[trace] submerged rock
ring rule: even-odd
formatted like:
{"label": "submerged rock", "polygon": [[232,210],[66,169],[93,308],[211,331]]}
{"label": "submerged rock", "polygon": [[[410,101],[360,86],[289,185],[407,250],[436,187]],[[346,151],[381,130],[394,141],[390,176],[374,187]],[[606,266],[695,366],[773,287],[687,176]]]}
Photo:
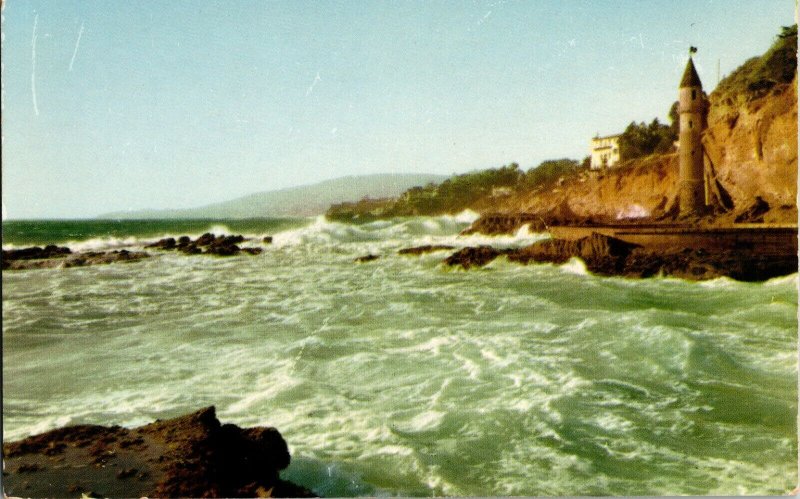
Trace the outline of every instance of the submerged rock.
{"label": "submerged rock", "polygon": [[87,425],[70,426],[30,437],[17,442],[4,443],[4,492],[9,495],[31,497],[65,497],[83,493],[95,497],[313,497],[313,492],[279,478],[279,472],[288,466],[290,459],[287,445],[277,429],[264,427],[244,428],[218,422],[213,406],[178,418],[156,422],[133,429]]}
{"label": "submerged rock", "polygon": [[372,261],[376,260],[380,258],[380,255],[379,255],[370,254],[358,257],[354,260],[354,262],[359,263],[363,263]]}
{"label": "submerged rock", "polygon": [[489,246],[480,246],[478,247],[466,247],[454,253],[444,261],[447,265],[454,266],[459,265],[465,269],[475,266],[481,267],[489,263],[499,256],[508,252],[505,250],[499,250]]}
{"label": "submerged rock", "polygon": [[419,255],[438,251],[451,250],[456,248],[454,246],[446,245],[424,245],[415,247],[405,248],[398,251],[398,254],[403,255]]}

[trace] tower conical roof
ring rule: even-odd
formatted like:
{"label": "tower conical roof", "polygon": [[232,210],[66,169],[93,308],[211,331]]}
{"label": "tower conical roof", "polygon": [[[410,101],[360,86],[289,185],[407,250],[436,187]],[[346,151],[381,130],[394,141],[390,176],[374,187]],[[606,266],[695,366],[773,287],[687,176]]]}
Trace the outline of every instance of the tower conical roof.
{"label": "tower conical roof", "polygon": [[698,74],[694,66],[693,61],[690,56],[680,83],[679,88],[690,87],[703,87],[701,82]]}

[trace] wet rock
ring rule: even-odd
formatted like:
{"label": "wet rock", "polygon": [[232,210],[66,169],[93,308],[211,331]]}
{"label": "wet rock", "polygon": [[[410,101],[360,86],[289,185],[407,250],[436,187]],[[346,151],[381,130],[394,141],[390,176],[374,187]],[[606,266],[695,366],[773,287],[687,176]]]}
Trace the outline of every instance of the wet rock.
{"label": "wet rock", "polygon": [[73,253],[67,248],[59,248],[57,252],[50,252],[54,256],[38,258],[7,259],[4,251],[2,270],[22,270],[52,268],[67,268],[120,262],[127,263],[139,261],[150,256],[147,252],[133,252],[126,250],[118,250],[107,252],[91,252]]}
{"label": "wet rock", "polygon": [[265,236],[264,238],[263,236],[262,242],[265,244],[271,244],[273,241],[273,237],[271,236]]}
{"label": "wet rock", "polygon": [[252,255],[257,255],[263,252],[263,249],[259,247],[246,247],[241,249],[242,252]]}
{"label": "wet rock", "polygon": [[216,235],[209,233],[205,233],[195,240],[195,244],[198,246],[206,246],[213,243],[216,239]]}
{"label": "wet rock", "polygon": [[448,250],[451,250],[455,248],[454,246],[446,245],[424,245],[422,246],[405,248],[398,251],[398,254],[403,255],[420,255],[432,252]]}
{"label": "wet rock", "polygon": [[641,246],[596,233],[592,233],[590,236],[576,240],[569,240],[551,239],[540,241],[529,246],[509,253],[508,260],[525,264],[531,261],[561,264],[574,257],[579,257],[586,263],[587,267],[602,273],[613,274],[621,271],[630,252]]}
{"label": "wet rock", "polygon": [[200,254],[203,252],[202,251],[198,246],[193,243],[190,243],[186,245],[179,248],[180,251],[185,254],[190,255],[196,254]]}
{"label": "wet rock", "polygon": [[701,248],[676,248],[659,251],[649,249],[615,238],[594,233],[590,236],[576,240],[549,240],[539,241],[527,247],[513,250],[499,250],[485,246],[462,249],[444,261],[449,265],[460,265],[465,268],[485,265],[501,254],[506,254],[509,261],[525,264],[536,262],[562,264],[574,257],[582,259],[590,272],[598,275],[643,278],[660,275],[667,275],[692,280],[705,280],[724,276],[743,281],[761,281],[797,272],[798,264],[797,254],[791,252],[766,254],[757,247],[732,250],[712,250]]}
{"label": "wet rock", "polygon": [[358,257],[354,260],[354,262],[359,263],[364,263],[376,260],[380,258],[380,257],[381,256],[372,254],[362,256]]}
{"label": "wet rock", "polygon": [[60,247],[53,245],[48,245],[43,248],[35,246],[16,250],[3,250],[2,255],[3,261],[41,259],[64,257],[72,253],[68,247]]}
{"label": "wet rock", "polygon": [[241,250],[238,245],[233,244],[229,245],[219,244],[214,244],[207,247],[207,249],[202,253],[209,254],[219,256],[232,256],[239,253]]}
{"label": "wet rock", "polygon": [[145,248],[154,248],[168,250],[175,249],[176,245],[176,239],[169,237],[171,238],[165,238],[160,240],[156,242],[145,246]]}
{"label": "wet rock", "polygon": [[499,256],[508,252],[505,250],[499,250],[489,246],[480,246],[478,247],[469,247],[461,249],[450,256],[444,261],[447,265],[454,266],[458,265],[465,269],[475,266],[481,267],[489,263]]}
{"label": "wet rock", "polygon": [[204,254],[220,256],[232,256],[242,252],[253,255],[261,253],[261,249],[248,249],[244,252],[238,244],[247,240],[243,235],[216,235],[212,233],[205,233],[193,241],[189,236],[180,236],[177,241],[173,238],[166,238],[145,247],[154,248],[164,250],[176,250],[188,255]]}
{"label": "wet rock", "polygon": [[[309,490],[281,479],[278,472],[288,466],[290,459],[287,444],[276,429],[260,427],[243,429],[231,424],[221,424],[216,417],[214,407],[209,407],[188,415],[131,429],[86,425],[66,427],[3,445],[6,468],[4,487],[5,494],[37,497],[64,497],[91,490],[99,497],[259,497],[269,490],[274,497],[313,497]],[[62,449],[58,457],[47,454],[46,450],[55,447]]]}

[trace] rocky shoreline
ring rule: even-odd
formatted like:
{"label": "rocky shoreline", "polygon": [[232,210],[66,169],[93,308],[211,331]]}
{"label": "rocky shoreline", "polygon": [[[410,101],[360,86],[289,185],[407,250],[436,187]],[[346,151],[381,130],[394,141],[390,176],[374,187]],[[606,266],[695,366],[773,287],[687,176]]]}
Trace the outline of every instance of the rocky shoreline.
{"label": "rocky shoreline", "polygon": [[66,268],[115,263],[119,262],[132,263],[152,256],[145,252],[132,252],[124,249],[105,252],[90,251],[74,253],[67,247],[60,247],[49,245],[44,248],[36,247],[31,247],[18,250],[2,250],[2,270],[22,270],[52,268]]}
{"label": "rocky shoreline", "polygon": [[592,232],[591,236],[575,240],[547,239],[519,249],[498,249],[488,246],[468,247],[455,252],[443,262],[449,266],[456,266],[466,269],[483,266],[503,255],[510,261],[522,264],[537,263],[564,264],[572,258],[581,258],[590,272],[603,276],[618,276],[634,278],[644,278],[656,276],[670,276],[691,280],[706,280],[721,277],[728,277],[742,281],[762,281],[798,272],[798,254],[767,255],[759,253],[758,248],[747,250],[708,251],[703,249],[679,248],[655,251],[612,237]]}
{"label": "rocky shoreline", "polygon": [[[24,270],[48,268],[68,268],[121,262],[128,263],[139,261],[151,257],[150,253],[141,251],[117,250],[101,252],[93,251],[73,252],[70,248],[48,245],[43,248],[37,246],[13,250],[2,250],[2,270]],[[177,238],[165,238],[145,246],[146,249],[153,249],[178,252],[188,255],[210,255],[224,257],[241,254],[258,255],[264,250],[260,247],[240,247],[239,244],[248,240],[241,235],[218,235],[207,233],[193,240],[188,235]],[[262,239],[262,244],[271,244],[272,236],[267,236]]]}
{"label": "rocky shoreline", "polygon": [[286,442],[277,429],[266,427],[241,428],[231,424],[222,424],[216,417],[215,408],[211,406],[183,416],[130,429],[114,426],[79,425],[60,428],[19,441],[3,443],[3,485],[5,495],[24,497],[171,497],[314,497],[313,492],[298,485],[282,480],[278,473],[290,464],[290,456]]}

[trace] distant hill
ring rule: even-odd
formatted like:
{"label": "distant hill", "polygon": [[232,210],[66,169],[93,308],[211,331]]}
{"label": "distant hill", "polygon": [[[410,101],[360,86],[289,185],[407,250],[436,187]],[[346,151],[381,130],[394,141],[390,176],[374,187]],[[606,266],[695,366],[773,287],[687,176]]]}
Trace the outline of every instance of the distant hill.
{"label": "distant hill", "polygon": [[365,197],[376,198],[395,197],[410,188],[444,180],[445,176],[429,174],[375,174],[360,176],[349,176],[313,184],[279,190],[260,192],[228,201],[187,209],[147,210],[106,213],[97,217],[105,219],[200,218],[241,218],[311,216],[325,213],[332,204],[359,200]]}

